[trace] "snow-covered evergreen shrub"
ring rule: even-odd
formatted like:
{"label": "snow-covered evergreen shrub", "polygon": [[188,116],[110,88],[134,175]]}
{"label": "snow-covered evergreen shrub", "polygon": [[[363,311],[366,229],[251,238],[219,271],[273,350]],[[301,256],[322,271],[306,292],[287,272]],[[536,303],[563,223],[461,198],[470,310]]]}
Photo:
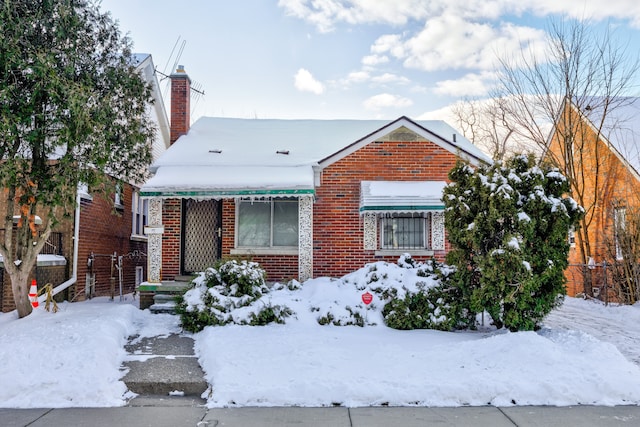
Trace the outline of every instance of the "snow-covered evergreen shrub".
{"label": "snow-covered evergreen shrub", "polygon": [[448,290],[457,293],[457,288],[445,288],[441,285],[412,293],[407,293],[404,298],[394,298],[383,307],[383,314],[386,325],[392,328],[405,330],[414,329],[432,329],[450,331],[462,327],[459,320],[461,316],[456,312],[462,308],[455,301],[455,296],[449,295]]}
{"label": "snow-covered evergreen shrub", "polygon": [[265,296],[270,292],[265,282],[266,272],[255,262],[231,260],[224,262],[219,262],[215,267],[209,268],[198,276],[193,282],[193,287],[180,297],[177,306],[177,311],[181,318],[182,327],[187,331],[196,332],[200,331],[207,326],[219,326],[231,323],[254,325],[265,325],[271,323],[284,323],[284,318],[293,313],[286,307],[272,304]]}
{"label": "snow-covered evergreen shrub", "polygon": [[411,270],[416,275],[412,277],[411,283],[401,284],[396,287],[391,287],[381,292],[381,295],[385,297],[386,303],[383,308],[382,313],[386,325],[395,329],[434,329],[447,331],[467,326],[460,319],[464,317],[461,313],[465,309],[458,303],[459,289],[445,285],[441,282],[442,278],[451,273],[451,269],[433,260],[423,263],[418,262],[407,254],[403,254],[398,261],[398,267]]}
{"label": "snow-covered evergreen shrub", "polygon": [[533,157],[519,155],[500,163],[479,166],[476,170],[460,162],[448,174],[452,182],[444,189],[445,225],[452,248],[447,257],[448,264],[457,267],[456,272],[447,279],[447,286],[459,288],[460,302],[468,309],[466,322],[471,322],[476,313],[488,312],[497,328],[506,327],[513,331],[534,329],[547,313],[559,304],[564,293],[564,269],[568,266],[568,229],[577,223],[583,211],[572,198],[566,196],[570,189],[567,179],[555,169],[537,165]]}

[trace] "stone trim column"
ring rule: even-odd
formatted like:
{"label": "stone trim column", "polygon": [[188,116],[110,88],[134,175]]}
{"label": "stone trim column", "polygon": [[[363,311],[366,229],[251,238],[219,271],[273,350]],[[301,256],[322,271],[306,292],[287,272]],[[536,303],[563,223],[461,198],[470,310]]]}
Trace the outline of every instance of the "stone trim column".
{"label": "stone trim column", "polygon": [[299,220],[298,259],[298,279],[301,283],[313,277],[313,198],[308,196],[303,196],[298,199]]}
{"label": "stone trim column", "polygon": [[432,250],[445,250],[445,236],[444,215],[444,211],[436,211],[431,213],[431,218]]}
{"label": "stone trim column", "polygon": [[363,235],[364,250],[377,250],[377,214],[369,212],[365,212],[363,216],[363,225],[364,237]]}
{"label": "stone trim column", "polygon": [[164,232],[164,226],[162,223],[162,207],[163,203],[161,198],[151,198],[149,201],[149,217],[148,224],[145,228],[145,233],[148,237],[147,244],[147,281],[150,283],[161,283],[162,259],[162,235]]}

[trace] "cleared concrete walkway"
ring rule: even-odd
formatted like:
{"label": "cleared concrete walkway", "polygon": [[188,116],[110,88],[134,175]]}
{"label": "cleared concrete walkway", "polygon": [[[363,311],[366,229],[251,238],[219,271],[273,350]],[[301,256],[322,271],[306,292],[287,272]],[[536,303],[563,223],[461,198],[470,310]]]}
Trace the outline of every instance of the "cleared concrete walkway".
{"label": "cleared concrete walkway", "polygon": [[162,395],[167,396],[171,393],[200,397],[207,388],[207,384],[193,348],[194,342],[192,338],[176,334],[147,338],[131,337],[125,348],[128,354],[122,367],[128,371],[123,380],[131,392],[141,395]]}

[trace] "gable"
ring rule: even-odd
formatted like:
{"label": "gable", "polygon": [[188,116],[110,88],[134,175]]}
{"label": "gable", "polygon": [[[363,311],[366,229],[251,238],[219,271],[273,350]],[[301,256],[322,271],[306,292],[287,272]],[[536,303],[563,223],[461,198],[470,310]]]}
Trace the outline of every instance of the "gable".
{"label": "gable", "polygon": [[[319,161],[320,169],[324,168],[352,154],[371,143],[376,142],[430,142],[469,162],[474,165],[490,161],[489,157],[456,131],[444,122],[436,121],[436,127],[440,134],[424,126],[405,117],[401,117],[344,148]],[[451,133],[445,137],[440,135],[445,132]]]}

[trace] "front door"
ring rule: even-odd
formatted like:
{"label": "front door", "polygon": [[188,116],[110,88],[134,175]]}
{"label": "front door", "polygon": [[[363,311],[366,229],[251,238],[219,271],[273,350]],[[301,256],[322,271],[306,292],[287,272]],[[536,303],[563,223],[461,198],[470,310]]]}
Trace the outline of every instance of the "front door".
{"label": "front door", "polygon": [[183,206],[184,218],[183,249],[183,273],[188,274],[203,271],[208,267],[213,266],[216,261],[220,258],[221,248],[220,228],[221,224],[221,202],[216,200],[197,201],[192,199],[186,199]]}

